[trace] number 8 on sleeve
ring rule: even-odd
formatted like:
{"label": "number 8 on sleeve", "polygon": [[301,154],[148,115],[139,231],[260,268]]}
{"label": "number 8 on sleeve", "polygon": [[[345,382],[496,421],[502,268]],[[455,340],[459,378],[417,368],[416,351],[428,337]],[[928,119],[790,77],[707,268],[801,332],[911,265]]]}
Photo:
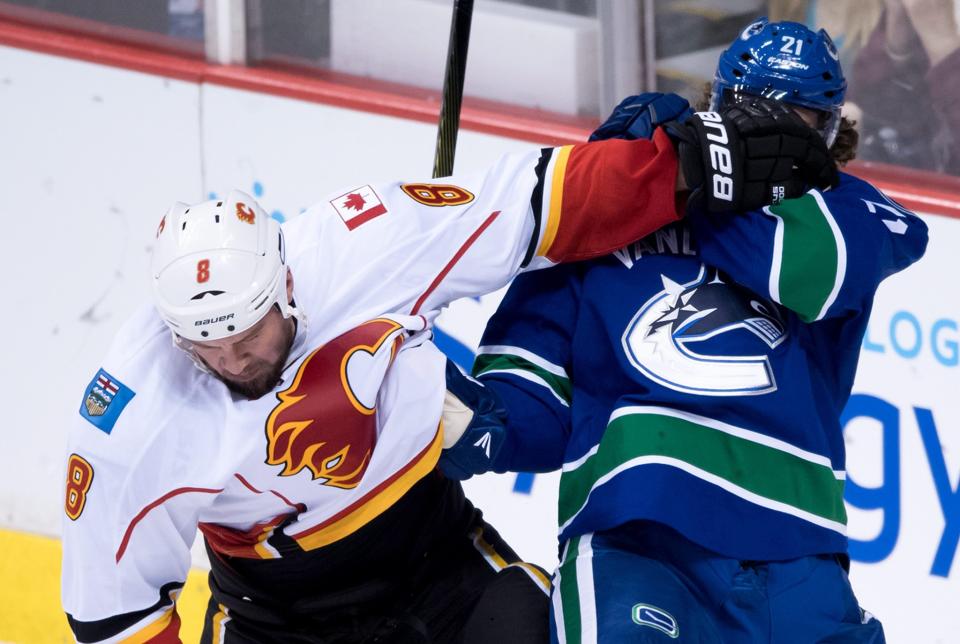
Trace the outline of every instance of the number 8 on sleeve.
{"label": "number 8 on sleeve", "polygon": [[82,513],[85,505],[87,493],[93,481],[94,471],[89,462],[76,454],[72,454],[68,459],[65,504],[65,512],[70,519],[75,521]]}

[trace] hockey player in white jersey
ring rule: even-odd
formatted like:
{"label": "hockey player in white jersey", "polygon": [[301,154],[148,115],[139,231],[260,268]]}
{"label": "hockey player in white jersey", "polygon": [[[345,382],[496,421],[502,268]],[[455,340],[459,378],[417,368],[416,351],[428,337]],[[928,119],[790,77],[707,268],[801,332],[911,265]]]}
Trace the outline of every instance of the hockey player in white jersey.
{"label": "hockey player in white jersey", "polygon": [[[487,292],[502,286],[521,269],[598,256],[680,218],[685,185],[692,184],[709,208],[757,207],[798,176],[805,182],[822,171],[813,135],[796,121],[772,123],[758,115],[755,122],[723,122],[730,134],[730,191],[718,195],[703,177],[710,160],[703,128],[677,127],[680,153],[701,170],[683,178],[678,172],[676,144],[661,130],[651,141],[615,141],[542,150],[506,158],[480,175],[355,187],[324,200],[281,228],[248,195],[234,191],[222,200],[174,205],[159,223],[152,271],[154,301],[126,322],[87,388],[70,430],[64,519],[63,604],[78,642],[179,642],[177,599],[191,565],[190,548],[199,528],[213,567],[202,642],[545,642],[549,581],[537,567],[522,563],[465,498],[459,485],[435,470],[443,441],[444,356],[429,342],[431,323],[441,307],[455,298]],[[745,140],[773,134],[784,146],[752,157]],[[789,171],[773,177],[757,168],[784,167]]]}

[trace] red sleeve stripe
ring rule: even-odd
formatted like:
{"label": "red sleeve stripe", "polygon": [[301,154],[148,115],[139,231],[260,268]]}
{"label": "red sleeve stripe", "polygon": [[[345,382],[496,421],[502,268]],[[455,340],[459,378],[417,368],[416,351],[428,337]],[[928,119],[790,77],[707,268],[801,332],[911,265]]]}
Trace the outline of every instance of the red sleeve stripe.
{"label": "red sleeve stripe", "polygon": [[668,136],[659,128],[651,141],[608,140],[572,146],[565,165],[556,166],[550,203],[552,224],[557,229],[552,238],[545,236],[543,248],[544,256],[554,263],[576,261],[608,254],[655,231],[666,224],[679,220],[683,210],[676,192],[678,165],[676,153]]}
{"label": "red sleeve stripe", "polygon": [[256,523],[249,529],[244,531],[210,523],[199,522],[199,527],[211,549],[217,554],[252,559],[276,559],[282,557],[281,553],[273,546],[269,542],[277,527],[292,517],[294,513],[288,513],[275,516],[270,520]]}
{"label": "red sleeve stripe", "polygon": [[218,489],[191,487],[178,488],[167,493],[146,506],[136,515],[127,528],[116,554],[115,560],[118,563],[123,556],[127,547],[133,531],[136,526],[149,512],[173,497],[181,494],[195,492],[216,494],[222,492],[223,488]]}
{"label": "red sleeve stripe", "polygon": [[487,218],[471,235],[460,248],[434,279],[429,286],[417,300],[411,311],[411,315],[417,315],[420,309],[426,300],[433,292],[446,276],[486,229],[499,215],[501,211],[494,211]]}

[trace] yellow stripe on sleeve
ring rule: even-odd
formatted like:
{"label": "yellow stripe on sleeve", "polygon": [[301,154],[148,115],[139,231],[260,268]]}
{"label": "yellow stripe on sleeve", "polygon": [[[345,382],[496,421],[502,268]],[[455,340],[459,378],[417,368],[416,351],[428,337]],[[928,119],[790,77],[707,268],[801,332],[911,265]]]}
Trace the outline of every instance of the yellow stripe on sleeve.
{"label": "yellow stripe on sleeve", "polygon": [[557,234],[560,225],[563,195],[563,187],[567,164],[573,145],[562,146],[557,151],[552,176],[550,180],[550,193],[549,206],[544,208],[548,216],[542,239],[537,251],[538,256],[545,257],[552,246]]}
{"label": "yellow stripe on sleeve", "polygon": [[223,644],[226,634],[226,624],[231,621],[228,609],[221,604],[218,604],[218,612],[212,617],[212,628],[214,641],[218,644]]}
{"label": "yellow stripe on sleeve", "polygon": [[265,543],[269,537],[273,534],[275,526],[272,521],[270,525],[265,526],[262,532],[258,537],[257,542],[254,546],[254,550],[261,559],[274,559],[280,557],[274,551],[266,546]]}
{"label": "yellow stripe on sleeve", "polygon": [[494,570],[499,571],[505,568],[510,564],[488,543],[483,538],[483,527],[476,527],[472,534],[472,540],[474,545],[481,553]]}
{"label": "yellow stripe on sleeve", "polygon": [[174,606],[170,606],[160,618],[141,630],[122,640],[120,644],[143,644],[150,641],[154,637],[162,632],[169,627],[174,616]]}
{"label": "yellow stripe on sleeve", "polygon": [[551,591],[551,580],[535,566],[522,561],[509,563],[495,550],[493,546],[484,540],[482,527],[478,527],[472,532],[473,544],[493,569],[499,572],[507,568],[514,567],[519,568],[524,571],[534,584],[538,586],[548,597]]}

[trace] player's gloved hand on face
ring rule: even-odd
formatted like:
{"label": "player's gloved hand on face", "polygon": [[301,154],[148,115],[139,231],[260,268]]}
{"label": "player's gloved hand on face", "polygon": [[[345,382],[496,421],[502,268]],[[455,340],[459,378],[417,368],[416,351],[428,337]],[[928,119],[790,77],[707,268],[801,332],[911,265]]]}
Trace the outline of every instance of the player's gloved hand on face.
{"label": "player's gloved hand on face", "polygon": [[671,121],[685,122],[693,113],[687,101],[678,95],[652,92],[627,97],[616,106],[611,114],[589,137],[589,142],[610,139],[623,139],[630,140],[651,138],[656,127]]}
{"label": "player's gloved hand on face", "polygon": [[836,166],[820,134],[808,125],[785,104],[773,100],[757,98],[730,106],[721,112],[696,112],[686,123],[669,123],[664,126],[667,132],[677,143],[681,169],[687,184],[692,190],[688,203],[691,209],[704,208],[711,212],[755,210],[787,198],[801,196],[809,187],[827,188],[836,185],[838,178]]}
{"label": "player's gloved hand on face", "polygon": [[723,111],[723,115],[734,120],[736,125],[748,144],[747,158],[761,158],[765,155],[776,157],[783,155],[795,157],[795,168],[805,183],[804,189],[816,188],[825,189],[834,187],[840,182],[837,167],[828,149],[821,133],[808,125],[789,105],[779,101],[758,98],[733,105]]}
{"label": "player's gloved hand on face", "polygon": [[502,447],[506,433],[506,411],[495,393],[464,373],[451,361],[447,359],[446,370],[447,389],[443,407],[444,442],[438,466],[442,473],[449,478],[459,480],[469,479],[473,475],[492,471],[492,465]]}

